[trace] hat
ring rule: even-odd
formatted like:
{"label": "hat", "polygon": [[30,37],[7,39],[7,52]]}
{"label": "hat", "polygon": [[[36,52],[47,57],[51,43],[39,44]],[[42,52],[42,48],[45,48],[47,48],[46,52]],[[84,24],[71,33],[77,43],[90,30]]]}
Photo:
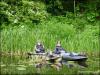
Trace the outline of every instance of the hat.
{"label": "hat", "polygon": [[41,45],[40,41],[39,43],[38,41],[37,45]]}
{"label": "hat", "polygon": [[61,46],[61,42],[59,41],[58,40],[56,46]]}
{"label": "hat", "polygon": [[41,41],[39,39],[37,42],[37,45],[41,45]]}

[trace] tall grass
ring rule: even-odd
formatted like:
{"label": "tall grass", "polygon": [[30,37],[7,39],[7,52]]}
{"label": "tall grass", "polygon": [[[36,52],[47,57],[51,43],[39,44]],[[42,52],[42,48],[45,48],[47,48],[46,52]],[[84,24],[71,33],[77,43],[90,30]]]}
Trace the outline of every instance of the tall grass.
{"label": "tall grass", "polygon": [[[99,23],[96,23],[96,22],[92,24],[91,23],[87,23],[86,20],[81,22],[80,21],[82,20],[78,19],[78,21],[71,19],[69,19],[63,18],[63,20],[59,18],[55,19],[57,18],[53,18],[51,19],[50,19],[37,25],[27,25],[24,23],[23,23],[18,26],[17,25],[12,27],[11,26],[3,28],[3,30],[1,30],[1,50],[4,51],[32,51],[34,47],[35,43],[36,45],[37,40],[41,40],[44,44],[46,49],[48,49],[52,50],[56,47],[55,46],[57,40],[61,40],[62,44],[62,45],[66,50],[71,51],[98,51],[99,49],[99,42],[98,44],[99,40],[98,38],[99,36]],[[93,26],[94,24],[98,24],[94,26]],[[78,29],[79,27],[80,29]],[[82,27],[83,29],[81,29]],[[84,28],[83,27],[84,25]]]}

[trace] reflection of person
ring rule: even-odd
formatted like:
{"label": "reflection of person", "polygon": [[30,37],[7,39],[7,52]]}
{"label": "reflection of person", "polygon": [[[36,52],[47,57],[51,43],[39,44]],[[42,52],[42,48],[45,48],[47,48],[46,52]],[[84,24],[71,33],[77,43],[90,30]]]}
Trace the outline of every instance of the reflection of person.
{"label": "reflection of person", "polygon": [[38,42],[35,46],[35,52],[38,53],[45,53],[44,45],[40,42]]}
{"label": "reflection of person", "polygon": [[50,66],[58,70],[59,71],[62,65],[61,60],[63,59],[61,57],[56,55],[50,51],[48,55],[48,59],[47,59]]}
{"label": "reflection of person", "polygon": [[57,54],[61,54],[61,52],[65,52],[66,51],[62,48],[61,43],[60,41],[57,41],[56,47],[54,53]]}

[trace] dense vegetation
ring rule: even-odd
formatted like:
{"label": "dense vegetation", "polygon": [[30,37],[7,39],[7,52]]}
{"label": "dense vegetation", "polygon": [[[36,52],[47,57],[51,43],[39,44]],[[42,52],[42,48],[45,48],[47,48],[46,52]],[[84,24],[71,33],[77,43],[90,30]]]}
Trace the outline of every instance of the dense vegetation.
{"label": "dense vegetation", "polygon": [[98,0],[93,1],[87,0],[64,0],[1,0],[0,3],[0,22],[1,28],[0,26],[1,32],[1,50],[7,51],[14,50],[12,51],[19,50],[24,50],[22,51],[32,50],[33,47],[37,40],[42,40],[45,45],[46,48],[53,49],[57,40],[61,40],[64,47],[65,48],[69,50],[86,50],[90,51],[92,50],[94,51],[99,50],[99,42],[98,44],[99,39],[99,35],[100,35],[99,31],[100,9],[99,11],[100,6],[99,5],[100,1]]}
{"label": "dense vegetation", "polygon": [[[57,40],[61,40],[62,45],[66,51],[82,52],[86,52],[88,57],[87,64],[90,66],[86,68],[81,68],[81,69],[77,66],[70,69],[68,67],[64,66],[62,68],[59,72],[54,69],[50,67],[43,68],[43,69],[40,74],[48,74],[52,75],[57,74],[63,75],[67,74],[69,75],[73,74],[78,75],[76,74],[81,75],[81,71],[83,75],[100,75],[100,70],[99,63],[100,65],[99,58],[99,43],[100,33],[99,29],[100,23],[100,0],[0,0],[0,52],[4,53],[4,56],[1,57],[1,53],[0,54],[0,60],[1,58],[0,65],[1,70],[0,74],[10,74],[8,75],[15,74],[36,74],[37,70],[34,66],[33,68],[33,63],[30,63],[30,60],[25,58],[21,56],[18,56],[17,52],[18,51],[22,53],[26,52],[33,51],[34,46],[38,40],[42,41],[46,49],[54,50],[55,46]],[[9,56],[9,54],[14,52],[17,54],[17,56]],[[5,53],[8,53],[8,55],[5,55]]]}

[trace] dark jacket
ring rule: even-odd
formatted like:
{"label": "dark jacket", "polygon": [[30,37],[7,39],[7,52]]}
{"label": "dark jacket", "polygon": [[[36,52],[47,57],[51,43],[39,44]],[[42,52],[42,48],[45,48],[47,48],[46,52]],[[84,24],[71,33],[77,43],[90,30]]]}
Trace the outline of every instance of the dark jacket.
{"label": "dark jacket", "polygon": [[62,50],[63,52],[64,50],[61,46],[56,46],[54,53],[56,54],[60,54]]}
{"label": "dark jacket", "polygon": [[44,53],[45,51],[45,50],[42,44],[40,45],[36,45],[36,53]]}

